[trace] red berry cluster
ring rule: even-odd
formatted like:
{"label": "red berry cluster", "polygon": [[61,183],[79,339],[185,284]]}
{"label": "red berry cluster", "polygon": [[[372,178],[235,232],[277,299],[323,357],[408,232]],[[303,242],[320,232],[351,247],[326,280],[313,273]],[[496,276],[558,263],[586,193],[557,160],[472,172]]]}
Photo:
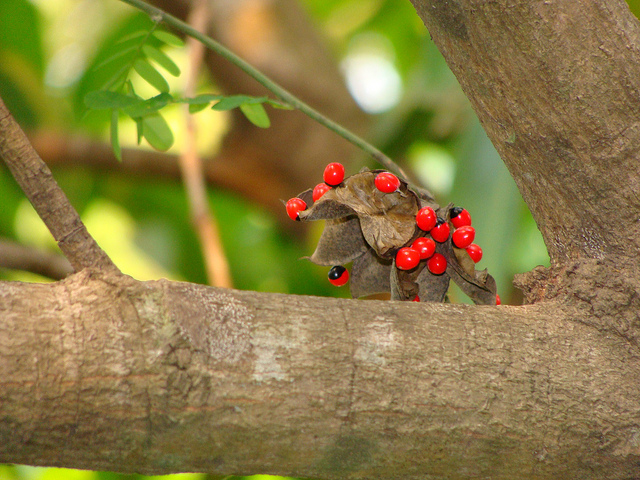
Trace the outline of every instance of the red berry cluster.
{"label": "red berry cluster", "polygon": [[482,249],[476,244],[472,243],[475,237],[475,229],[471,225],[471,217],[468,211],[460,207],[455,207],[450,210],[450,221],[456,229],[453,233],[452,240],[455,246],[459,248],[464,248],[475,263],[478,263],[482,257]]}
{"label": "red berry cluster", "polygon": [[448,222],[437,216],[433,208],[427,206],[420,209],[416,216],[416,223],[419,229],[429,234],[431,238],[425,237],[418,237],[410,247],[405,247],[399,250],[396,256],[396,266],[403,270],[410,270],[416,267],[420,260],[428,259],[427,266],[430,272],[436,275],[442,274],[446,271],[447,265],[446,258],[441,254],[435,252],[435,242],[444,243],[451,237],[453,243],[456,247],[465,249],[475,263],[481,260],[482,254],[480,247],[472,243],[475,237],[475,230],[471,225],[471,218],[467,210],[457,207],[450,210],[450,222],[456,228],[451,235],[451,228]]}
{"label": "red berry cluster", "polygon": [[[465,250],[474,263],[478,263],[482,257],[482,250],[478,245],[473,243],[475,236],[475,230],[471,225],[471,217],[468,211],[460,207],[451,208],[449,212],[449,220],[439,217],[432,207],[426,206],[418,211],[415,218],[416,226],[424,233],[413,240],[410,246],[406,246],[398,249],[395,256],[395,266],[400,270],[411,270],[415,268],[424,260],[429,271],[434,275],[443,275],[447,269],[447,259],[443,254],[436,252],[437,243],[442,244],[450,239],[455,247]],[[345,178],[345,167],[339,163],[330,163],[325,169],[323,176],[324,182],[315,186],[312,192],[313,203],[321,198],[326,192],[342,184]],[[375,176],[374,185],[380,192],[391,194],[398,191],[402,183],[395,174],[384,171]],[[336,286],[344,286],[349,280],[349,272],[345,267],[338,265],[332,267],[328,275],[329,281]],[[299,212],[307,209],[307,203],[300,198],[296,197],[286,202],[286,209],[288,216],[294,220],[300,220]],[[417,295],[413,300],[420,301]],[[500,304],[499,296],[496,304]]]}
{"label": "red berry cluster", "polygon": [[[481,248],[476,244],[472,243],[475,236],[475,231],[471,225],[471,217],[468,211],[460,207],[455,207],[450,210],[450,218],[451,222],[456,228],[452,236],[453,243],[459,248],[464,248],[474,263],[478,263],[482,258],[483,253]],[[501,305],[501,298],[496,294],[496,305]]]}
{"label": "red berry cluster", "polygon": [[[344,179],[345,173],[344,165],[335,162],[327,165],[324,172],[323,177],[324,183],[319,184],[314,187],[312,196],[314,203],[328,191],[333,187],[340,185]],[[286,210],[289,217],[293,220],[299,220],[298,212],[305,210],[307,207],[306,203],[300,198],[294,197],[286,202]]]}

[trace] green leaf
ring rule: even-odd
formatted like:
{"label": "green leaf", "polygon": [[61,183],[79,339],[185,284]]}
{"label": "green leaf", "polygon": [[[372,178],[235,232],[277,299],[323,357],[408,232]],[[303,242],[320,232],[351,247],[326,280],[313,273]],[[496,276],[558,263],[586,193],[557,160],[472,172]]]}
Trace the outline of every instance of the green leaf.
{"label": "green leaf", "polygon": [[173,61],[170,57],[160,50],[148,44],[142,45],[142,50],[147,57],[154,61],[167,71],[170,74],[175,77],[180,76],[180,69]]}
{"label": "green leaf", "polygon": [[111,114],[111,120],[110,139],[112,147],[114,154],[119,162],[122,162],[122,156],[118,133],[118,109],[112,109]]}
{"label": "green leaf", "polygon": [[224,95],[208,94],[202,94],[192,98],[186,98],[178,100],[182,103],[187,103],[189,106],[189,113],[196,113],[203,110],[208,107],[211,102],[224,98]]}
{"label": "green leaf", "polygon": [[138,47],[138,45],[130,45],[130,46],[118,50],[114,53],[106,58],[93,68],[95,70],[99,69],[116,60],[122,57],[135,51]]}
{"label": "green leaf", "polygon": [[141,101],[136,104],[124,109],[124,112],[132,118],[141,117],[154,113],[173,101],[173,97],[169,94],[164,92],[147,100]]}
{"label": "green leaf", "polygon": [[130,40],[139,38],[143,37],[148,34],[148,31],[143,30],[139,30],[134,32],[133,32],[118,39],[118,41],[114,44],[117,45],[126,42]]}
{"label": "green leaf", "polygon": [[129,73],[130,65],[123,65],[114,73],[102,82],[97,82],[96,86],[95,86],[97,90],[118,90],[126,80]]}
{"label": "green leaf", "polygon": [[116,92],[105,90],[96,91],[90,92],[85,96],[84,101],[86,106],[91,109],[116,109],[129,107],[142,102],[138,98]]}
{"label": "green leaf", "polygon": [[206,105],[214,101],[224,98],[224,95],[210,94],[200,94],[195,97],[191,98],[185,98],[178,100],[183,103],[187,103],[191,105],[199,105],[204,104]]}
{"label": "green leaf", "polygon": [[156,89],[161,92],[169,92],[169,86],[167,82],[163,76],[153,67],[147,62],[141,59],[137,59],[134,64],[134,68],[137,73],[145,80]]}
{"label": "green leaf", "polygon": [[161,114],[157,112],[142,118],[142,134],[149,144],[154,148],[161,151],[166,151],[173,145],[174,139],[172,132],[168,124]]}
{"label": "green leaf", "polygon": [[242,112],[249,121],[255,125],[261,128],[268,128],[270,125],[270,121],[265,109],[262,104],[258,103],[254,104],[246,103],[239,106]]}
{"label": "green leaf", "polygon": [[175,35],[166,31],[162,30],[157,30],[153,32],[153,36],[159,40],[169,45],[177,47],[183,47],[185,44],[183,40]]}
{"label": "green leaf", "polygon": [[223,97],[219,102],[212,106],[212,110],[230,110],[239,107],[244,104],[257,104],[262,103],[268,101],[268,97],[253,97],[245,95],[235,95],[231,96]]}
{"label": "green leaf", "polygon": [[207,108],[208,107],[208,103],[204,103],[202,104],[189,104],[189,105],[188,109],[191,114],[197,113]]}

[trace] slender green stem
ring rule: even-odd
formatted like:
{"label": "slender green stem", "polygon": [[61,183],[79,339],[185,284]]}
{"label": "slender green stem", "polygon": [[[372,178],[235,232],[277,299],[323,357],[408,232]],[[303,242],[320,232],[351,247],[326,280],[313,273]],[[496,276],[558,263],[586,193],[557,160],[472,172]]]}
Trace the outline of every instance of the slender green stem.
{"label": "slender green stem", "polygon": [[379,150],[361,138],[337,123],[331,120],[295,96],[238,56],[219,43],[207,36],[199,32],[186,23],[171,15],[141,0],[120,0],[148,14],[154,22],[163,22],[181,32],[203,43],[206,47],[211,49],[237,66],[283,101],[302,112],[314,120],[358,147],[367,153],[384,167],[397,173],[407,182],[408,178],[404,171],[391,159]]}

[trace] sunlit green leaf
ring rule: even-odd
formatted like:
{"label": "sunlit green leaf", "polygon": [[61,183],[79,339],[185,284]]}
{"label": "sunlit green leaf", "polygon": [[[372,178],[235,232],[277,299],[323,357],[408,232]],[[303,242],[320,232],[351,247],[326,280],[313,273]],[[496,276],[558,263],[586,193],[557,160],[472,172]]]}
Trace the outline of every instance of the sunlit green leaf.
{"label": "sunlit green leaf", "polygon": [[141,59],[137,59],[134,64],[134,68],[137,73],[152,86],[161,92],[169,92],[169,86],[167,82],[163,76],[153,67],[148,63]]}
{"label": "sunlit green leaf", "polygon": [[118,161],[122,162],[121,146],[120,148],[118,129],[118,109],[112,109],[111,114],[111,120],[110,139],[113,151]]}
{"label": "sunlit green leaf", "polygon": [[126,114],[133,118],[148,115],[157,111],[173,101],[173,97],[169,94],[164,92],[151,98],[137,103],[127,108],[123,108]]}
{"label": "sunlit green leaf", "polygon": [[157,112],[142,118],[142,134],[151,146],[156,149],[162,151],[166,151],[173,145],[174,139],[171,129],[166,121],[161,114]]}
{"label": "sunlit green leaf", "polygon": [[239,107],[244,104],[257,104],[262,103],[268,101],[268,97],[253,97],[245,95],[235,95],[231,96],[223,97],[219,102],[212,106],[212,110],[228,110]]}
{"label": "sunlit green leaf", "polygon": [[88,108],[95,109],[118,109],[132,106],[139,103],[142,103],[140,99],[117,92],[105,90],[101,90],[99,91],[90,92],[84,97],[85,104]]}
{"label": "sunlit green leaf", "polygon": [[148,44],[142,45],[142,50],[147,57],[151,59],[157,63],[163,68],[170,74],[176,77],[180,75],[180,69],[173,61],[170,57],[160,50]]}
{"label": "sunlit green leaf", "polygon": [[268,128],[270,125],[270,121],[265,109],[262,104],[258,103],[253,104],[251,103],[246,103],[239,106],[242,112],[249,121],[255,125],[261,128]]}
{"label": "sunlit green leaf", "polygon": [[162,30],[157,30],[153,32],[153,36],[159,40],[169,45],[177,47],[183,47],[185,44],[183,40],[175,35],[166,31]]}

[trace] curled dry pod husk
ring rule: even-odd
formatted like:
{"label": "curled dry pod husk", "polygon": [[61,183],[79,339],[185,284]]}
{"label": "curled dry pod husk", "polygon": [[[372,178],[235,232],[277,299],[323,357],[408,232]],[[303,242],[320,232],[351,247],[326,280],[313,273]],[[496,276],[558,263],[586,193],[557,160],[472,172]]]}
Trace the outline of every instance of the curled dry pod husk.
{"label": "curled dry pod husk", "polygon": [[346,178],[340,186],[333,188],[312,204],[311,189],[299,195],[310,207],[298,214],[301,221],[325,220],[325,227],[316,249],[309,259],[316,264],[329,266],[353,262],[351,273],[351,293],[354,298],[380,293],[389,292],[394,300],[412,300],[417,294],[421,301],[443,302],[450,282],[452,278],[474,302],[480,304],[495,304],[495,281],[486,271],[478,272],[466,251],[454,247],[450,239],[438,245],[436,250],[444,255],[447,261],[447,271],[440,275],[434,275],[427,269],[424,261],[411,271],[395,269],[395,255],[399,248],[410,245],[415,238],[425,234],[416,226],[415,217],[420,207],[429,206],[441,217],[448,221],[451,205],[441,209],[428,191],[409,187],[403,180],[397,191],[392,193],[384,193],[375,188],[374,179],[380,171],[364,169],[359,173]]}

